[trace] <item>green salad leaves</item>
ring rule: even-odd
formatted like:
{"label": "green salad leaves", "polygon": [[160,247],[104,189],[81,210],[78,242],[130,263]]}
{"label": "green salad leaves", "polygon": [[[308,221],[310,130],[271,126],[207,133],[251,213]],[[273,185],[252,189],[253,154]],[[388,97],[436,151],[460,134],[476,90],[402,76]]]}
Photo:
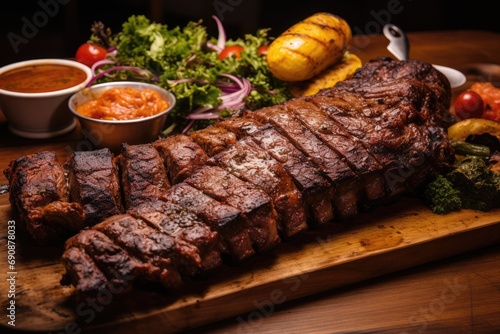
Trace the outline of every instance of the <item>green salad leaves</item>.
{"label": "green salad leaves", "polygon": [[[201,128],[218,119],[232,115],[243,109],[253,110],[283,102],[290,98],[287,84],[273,77],[267,65],[266,57],[258,51],[259,47],[269,44],[268,29],[261,29],[254,35],[249,34],[235,40],[227,40],[221,23],[215,16],[219,29],[219,38],[208,36],[206,28],[201,22],[190,22],[184,27],[169,28],[166,24],[153,23],[144,16],[132,16],[122,25],[122,31],[107,37],[107,43],[110,51],[106,60],[94,65],[95,77],[94,82],[125,80],[136,80],[152,82],[169,90],[175,95],[177,102],[169,116],[172,124],[184,127],[184,132],[191,128]],[[244,48],[239,57],[232,56],[219,60],[219,54],[225,47],[238,45]],[[91,41],[99,41],[99,29],[92,29]]]}

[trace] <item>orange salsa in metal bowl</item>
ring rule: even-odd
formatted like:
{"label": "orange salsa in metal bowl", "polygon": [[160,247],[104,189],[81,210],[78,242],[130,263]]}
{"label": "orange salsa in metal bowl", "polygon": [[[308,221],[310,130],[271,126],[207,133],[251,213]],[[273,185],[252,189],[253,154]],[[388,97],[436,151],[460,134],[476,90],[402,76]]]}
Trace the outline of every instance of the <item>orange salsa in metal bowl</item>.
{"label": "orange salsa in metal bowl", "polygon": [[0,74],[0,89],[22,93],[38,93],[51,92],[70,88],[84,82],[87,78],[87,74],[82,70],[73,66],[53,64],[38,64],[25,66],[8,71],[4,73]]}
{"label": "orange salsa in metal bowl", "polygon": [[107,120],[130,120],[152,116],[160,113],[169,107],[169,102],[165,101],[158,92],[150,88],[142,89],[136,89],[128,87],[118,87],[107,90],[101,95],[98,98],[85,103],[76,108],[76,112],[83,116],[96,119]]}

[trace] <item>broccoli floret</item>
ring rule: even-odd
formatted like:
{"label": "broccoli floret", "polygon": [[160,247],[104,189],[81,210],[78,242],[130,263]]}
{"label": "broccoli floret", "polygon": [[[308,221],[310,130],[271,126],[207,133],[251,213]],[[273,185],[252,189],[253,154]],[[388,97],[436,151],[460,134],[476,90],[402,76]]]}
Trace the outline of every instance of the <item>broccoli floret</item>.
{"label": "broccoli floret", "polygon": [[424,199],[435,213],[442,214],[462,208],[486,211],[495,208],[500,207],[500,174],[496,173],[489,169],[486,163],[482,158],[475,156],[468,156],[456,163],[454,170],[445,175],[440,175],[426,186],[423,193]]}
{"label": "broccoli floret", "polygon": [[448,179],[441,175],[438,175],[436,179],[428,184],[424,192],[424,198],[431,208],[434,213],[443,214],[451,211],[458,210],[462,207],[462,202],[459,196],[460,192],[454,188],[452,183]]}
{"label": "broccoli floret", "polygon": [[499,174],[495,173],[489,169],[485,161],[479,157],[472,156],[468,156],[455,165],[455,169],[445,176],[460,193],[460,197],[463,208],[474,209],[484,211],[492,209],[500,205],[500,189]]}

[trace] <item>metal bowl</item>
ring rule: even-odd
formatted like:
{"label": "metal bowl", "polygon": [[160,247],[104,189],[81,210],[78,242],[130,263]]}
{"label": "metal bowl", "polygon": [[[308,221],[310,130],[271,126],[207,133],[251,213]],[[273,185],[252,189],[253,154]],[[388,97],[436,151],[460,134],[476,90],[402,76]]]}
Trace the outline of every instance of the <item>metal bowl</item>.
{"label": "metal bowl", "polygon": [[[149,143],[157,139],[162,130],[164,129],[168,114],[174,106],[176,102],[175,96],[170,92],[156,85],[138,82],[120,81],[122,82],[112,82],[99,84],[88,87],[76,93],[70,98],[68,103],[71,111],[79,121],[82,128],[82,133],[86,139],[96,148],[108,148],[114,152],[120,152],[122,142],[132,145]],[[129,120],[102,120],[83,116],[77,112],[77,108],[81,105],[97,98],[107,90],[112,88],[127,87],[140,90],[148,88],[155,90],[169,103],[169,107],[156,115]]]}

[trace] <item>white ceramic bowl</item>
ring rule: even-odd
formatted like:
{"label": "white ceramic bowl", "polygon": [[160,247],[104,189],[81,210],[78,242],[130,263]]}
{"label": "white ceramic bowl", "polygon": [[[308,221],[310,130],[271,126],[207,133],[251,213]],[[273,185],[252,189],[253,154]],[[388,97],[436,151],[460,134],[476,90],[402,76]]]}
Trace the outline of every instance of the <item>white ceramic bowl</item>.
{"label": "white ceramic bowl", "polygon": [[9,129],[15,134],[26,138],[41,139],[58,136],[66,133],[72,130],[77,124],[73,115],[68,108],[68,100],[71,95],[85,87],[92,77],[92,70],[87,66],[75,61],[62,59],[37,59],[13,63],[0,68],[0,74],[26,66],[46,64],[71,66],[80,69],[86,73],[86,79],[82,82],[69,88],[54,91],[37,93],[23,93],[0,89],[0,106],[9,124]]}
{"label": "white ceramic bowl", "polygon": [[[147,83],[126,81],[119,81],[93,85],[77,92],[69,100],[69,108],[79,121],[81,125],[83,134],[87,141],[91,143],[95,148],[108,148],[114,152],[120,152],[122,142],[132,145],[149,143],[157,139],[162,130],[164,129],[168,114],[175,105],[176,101],[175,96],[170,92],[156,85]],[[152,89],[158,92],[162,98],[169,103],[168,108],[159,113],[152,116],[128,120],[104,120],[83,116],[77,112],[79,106],[89,101],[96,99],[107,90],[115,87],[127,87],[140,90],[148,88]]]}

